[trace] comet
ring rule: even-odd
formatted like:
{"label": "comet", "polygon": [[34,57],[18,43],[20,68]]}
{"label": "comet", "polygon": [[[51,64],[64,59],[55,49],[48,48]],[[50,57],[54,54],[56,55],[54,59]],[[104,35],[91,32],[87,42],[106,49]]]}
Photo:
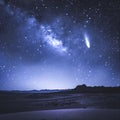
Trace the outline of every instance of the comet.
{"label": "comet", "polygon": [[90,48],[90,41],[87,35],[85,33],[84,37],[86,46],[88,47],[86,48]]}

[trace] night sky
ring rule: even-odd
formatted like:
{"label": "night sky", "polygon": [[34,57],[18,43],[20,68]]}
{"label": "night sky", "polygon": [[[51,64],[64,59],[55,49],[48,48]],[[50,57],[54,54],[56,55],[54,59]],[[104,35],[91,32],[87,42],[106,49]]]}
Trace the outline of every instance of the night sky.
{"label": "night sky", "polygon": [[16,90],[49,89],[64,89],[73,88],[78,85],[83,84],[90,86],[120,86],[120,0],[0,0],[0,90]]}

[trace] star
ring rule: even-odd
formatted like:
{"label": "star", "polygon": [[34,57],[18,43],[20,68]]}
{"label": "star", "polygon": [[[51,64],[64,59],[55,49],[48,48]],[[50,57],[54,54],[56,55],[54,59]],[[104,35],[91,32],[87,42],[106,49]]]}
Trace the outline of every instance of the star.
{"label": "star", "polygon": [[62,40],[58,40],[58,39],[54,37],[56,37],[52,31],[48,26],[48,28],[43,26],[42,24],[41,28],[43,33],[41,34],[43,34],[43,38],[46,43],[51,47],[55,49],[57,51],[61,53],[66,53],[67,51],[67,47],[64,46]]}
{"label": "star", "polygon": [[29,2],[24,0],[21,2],[17,0],[0,0],[0,64],[0,84],[4,84],[4,87],[0,86],[0,89],[24,89],[47,89],[51,88],[54,89],[57,85],[57,89],[62,88],[72,88],[79,84],[85,84],[89,86],[95,86],[99,85],[108,86],[115,86],[116,84],[120,84],[120,36],[119,25],[120,17],[119,4],[119,0],[109,1],[109,6],[107,6],[107,2],[105,0],[84,2],[84,0],[81,5],[80,0],[70,0],[67,2],[64,0],[58,1],[60,0],[29,0]]}

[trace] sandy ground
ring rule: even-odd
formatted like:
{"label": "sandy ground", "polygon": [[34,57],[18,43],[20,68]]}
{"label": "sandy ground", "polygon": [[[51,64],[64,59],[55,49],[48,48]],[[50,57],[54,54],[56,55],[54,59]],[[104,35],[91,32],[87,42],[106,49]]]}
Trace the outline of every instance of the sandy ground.
{"label": "sandy ground", "polygon": [[25,112],[15,113],[0,115],[0,120],[120,120],[120,110],[108,109],[60,109],[56,110],[45,110],[29,112]]}
{"label": "sandy ground", "polygon": [[88,93],[84,94],[74,93],[75,94],[67,93],[62,93],[64,92],[58,93],[49,93],[45,94],[37,93],[29,93],[9,92],[7,93],[1,93],[0,96],[0,114],[13,113],[20,112],[35,111],[46,110],[59,109],[84,108],[88,108],[105,109],[120,109],[120,94],[97,94],[99,93],[93,94],[92,93],[86,94]]}

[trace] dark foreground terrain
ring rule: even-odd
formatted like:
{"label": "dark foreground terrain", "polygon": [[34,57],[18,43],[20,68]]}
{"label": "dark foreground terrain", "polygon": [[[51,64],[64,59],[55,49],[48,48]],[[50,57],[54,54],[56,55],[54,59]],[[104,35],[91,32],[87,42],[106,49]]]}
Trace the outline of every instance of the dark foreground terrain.
{"label": "dark foreground terrain", "polygon": [[57,90],[49,91],[50,90],[40,91],[10,91],[1,91],[0,94],[0,120],[89,120],[108,120],[106,119],[113,120],[120,120],[120,89],[119,87],[115,88],[95,87],[88,87],[84,85],[80,86],[78,86],[74,89],[70,90],[60,90],[62,91]]}
{"label": "dark foreground terrain", "polygon": [[47,110],[56,109],[75,108],[88,108],[113,109],[120,109],[120,93],[82,93],[77,90],[77,91],[72,90],[73,91],[69,90],[65,91],[61,91],[49,93],[44,93],[33,91],[23,92],[15,91],[9,92],[1,91],[0,94],[0,114],[11,113],[28,111]]}

